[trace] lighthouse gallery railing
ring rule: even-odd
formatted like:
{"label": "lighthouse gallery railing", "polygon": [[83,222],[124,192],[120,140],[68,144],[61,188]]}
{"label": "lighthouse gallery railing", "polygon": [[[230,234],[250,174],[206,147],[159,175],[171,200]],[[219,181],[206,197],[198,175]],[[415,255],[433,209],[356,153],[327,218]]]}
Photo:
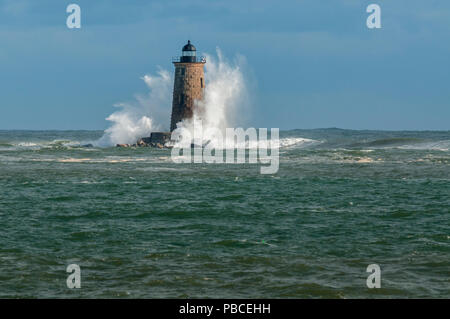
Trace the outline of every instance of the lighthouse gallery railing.
{"label": "lighthouse gallery railing", "polygon": [[[195,57],[194,61],[190,62],[197,63],[205,63],[206,61],[206,57],[202,56],[200,57]],[[182,62],[181,59],[183,57],[172,57],[172,62]]]}

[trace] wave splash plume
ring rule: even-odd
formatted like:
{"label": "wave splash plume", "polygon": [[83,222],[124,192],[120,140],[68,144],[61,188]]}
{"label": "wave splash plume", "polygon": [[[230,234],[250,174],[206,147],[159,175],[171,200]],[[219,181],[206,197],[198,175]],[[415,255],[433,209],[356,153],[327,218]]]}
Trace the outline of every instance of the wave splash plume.
{"label": "wave splash plume", "polygon": [[[94,146],[105,147],[121,143],[133,143],[141,137],[148,136],[151,131],[167,130],[170,116],[172,101],[173,77],[169,71],[161,69],[157,75],[146,75],[142,78],[149,89],[148,95],[136,95],[134,102],[122,103],[114,105],[119,108],[106,119],[113,123],[98,141],[94,142]],[[205,97],[204,102],[199,101],[193,119],[201,118],[207,127],[216,127],[223,131],[227,126],[237,123],[237,115],[245,114],[244,109],[248,107],[245,81],[241,68],[245,63],[245,58],[238,55],[233,63],[228,62],[218,48],[217,51],[217,59],[207,54],[208,63],[206,65],[205,81],[206,79]],[[178,125],[192,129],[191,120],[186,120]]]}
{"label": "wave splash plume", "polygon": [[135,101],[126,103],[119,103],[115,105],[119,110],[111,114],[111,115],[105,119],[113,123],[105,132],[103,136],[97,141],[93,143],[96,146],[103,147],[112,146],[121,143],[134,143],[141,137],[148,136],[152,130],[160,130],[166,128],[162,124],[170,118],[171,98],[173,80],[169,72],[161,69],[156,76],[146,75],[142,78],[150,91],[145,95],[135,95]]}

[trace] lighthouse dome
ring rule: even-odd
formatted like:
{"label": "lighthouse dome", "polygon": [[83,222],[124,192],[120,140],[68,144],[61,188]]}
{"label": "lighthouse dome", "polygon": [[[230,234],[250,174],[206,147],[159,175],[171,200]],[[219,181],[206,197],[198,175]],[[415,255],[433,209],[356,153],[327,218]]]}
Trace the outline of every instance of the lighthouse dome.
{"label": "lighthouse dome", "polygon": [[182,51],[196,51],[196,50],[195,46],[191,44],[190,40],[188,40],[188,43],[183,47]]}

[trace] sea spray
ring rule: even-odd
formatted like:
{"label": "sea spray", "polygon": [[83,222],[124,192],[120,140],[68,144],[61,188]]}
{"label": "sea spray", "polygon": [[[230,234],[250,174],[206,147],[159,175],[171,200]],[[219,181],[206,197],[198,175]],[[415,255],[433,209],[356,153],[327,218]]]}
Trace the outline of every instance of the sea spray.
{"label": "sea spray", "polygon": [[[243,71],[247,65],[244,56],[237,55],[232,62],[228,61],[219,49],[217,49],[217,58],[207,54],[207,59],[205,76],[206,84],[203,101],[196,101],[196,107],[192,119],[186,119],[178,124],[178,127],[184,127],[193,133],[194,128],[193,120],[201,120],[206,129],[211,128],[218,129],[223,133],[227,127],[233,127],[244,122],[242,121],[249,112],[248,82],[244,76]],[[136,100],[131,103],[120,103],[115,106],[121,109],[113,113],[106,119],[113,123],[98,141],[93,144],[97,146],[112,146],[117,144],[134,143],[141,137],[149,136],[151,131],[167,130],[170,119],[172,100],[173,79],[170,72],[161,69],[156,76],[148,75],[142,77],[150,91],[146,96],[136,96]],[[204,140],[212,140],[214,136],[204,136]]]}
{"label": "sea spray", "polygon": [[[217,138],[216,129],[225,136],[225,130],[243,124],[250,108],[250,102],[248,91],[248,79],[245,78],[243,71],[246,67],[246,61],[244,57],[239,55],[231,62],[226,59],[219,48],[216,49],[217,59],[210,55],[206,55],[207,60],[205,73],[206,85],[203,101],[198,101],[194,110],[193,117],[182,121],[176,127],[186,129],[194,136],[201,137],[196,141],[192,141],[197,144],[211,143],[217,146],[222,145],[221,141]],[[202,132],[195,132],[200,126],[193,124],[201,122]],[[180,140],[181,144],[191,143],[191,141]]]}
{"label": "sea spray", "polygon": [[97,146],[106,147],[121,143],[135,143],[138,138],[150,135],[151,130],[162,130],[167,129],[166,123],[170,117],[172,85],[173,81],[170,72],[160,69],[156,76],[146,75],[142,78],[150,90],[147,95],[135,95],[135,101],[127,103],[121,103],[114,105],[120,109],[105,118],[113,124],[107,129],[102,137],[94,143]]}

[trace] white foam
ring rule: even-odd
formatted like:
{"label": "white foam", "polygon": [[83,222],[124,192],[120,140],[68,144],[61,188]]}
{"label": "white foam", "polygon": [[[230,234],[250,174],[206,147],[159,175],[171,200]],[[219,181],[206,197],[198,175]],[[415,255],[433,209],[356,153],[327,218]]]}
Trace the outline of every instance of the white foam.
{"label": "white foam", "polygon": [[20,142],[16,144],[17,146],[22,147],[36,147],[41,146],[43,145],[31,142]]}
{"label": "white foam", "polygon": [[439,141],[422,143],[411,145],[405,145],[399,146],[396,148],[401,149],[422,150],[433,150],[444,151],[449,151],[450,147],[450,140],[443,140]]}
{"label": "white foam", "polygon": [[48,148],[61,147],[68,147],[66,148],[74,147],[78,147],[81,145],[79,141],[63,140],[57,139],[55,140],[50,141],[34,142],[26,142],[28,141],[18,142],[13,144],[15,148],[27,149],[27,148],[35,150],[36,149]]}
{"label": "white foam", "polygon": [[285,148],[293,146],[300,147],[306,147],[314,144],[318,144],[322,142],[316,140],[298,137],[295,138],[293,137],[289,138],[281,138],[279,144],[280,148]]}

